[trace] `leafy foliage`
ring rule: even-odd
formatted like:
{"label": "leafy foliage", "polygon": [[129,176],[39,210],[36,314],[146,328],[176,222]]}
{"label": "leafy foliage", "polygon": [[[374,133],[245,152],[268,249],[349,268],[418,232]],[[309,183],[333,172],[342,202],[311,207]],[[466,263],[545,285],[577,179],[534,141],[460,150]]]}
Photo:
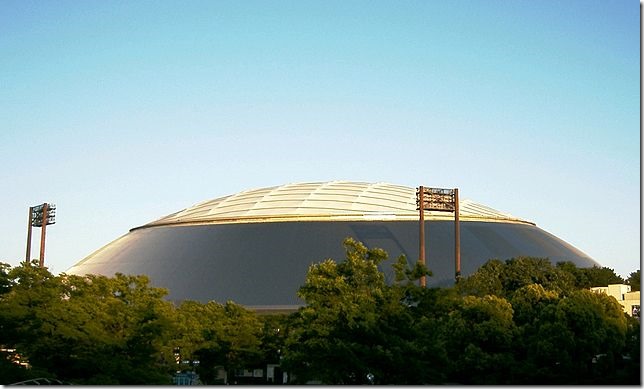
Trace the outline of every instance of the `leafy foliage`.
{"label": "leafy foliage", "polygon": [[594,266],[590,268],[579,268],[571,262],[558,262],[556,267],[569,273],[574,277],[575,284],[575,288],[580,289],[586,289],[591,287],[604,286],[611,284],[619,284],[624,283],[624,280],[614,272],[612,268]]}
{"label": "leafy foliage", "polygon": [[[395,281],[388,285],[381,270],[388,253],[347,238],[345,259],[338,263],[331,258],[311,266],[298,294],[307,304],[292,315],[259,315],[229,301],[225,303],[185,301],[177,306],[163,299],[167,291],[151,286],[147,277],[117,274],[113,277],[96,276],[54,275],[34,262],[15,267],[0,263],[0,344],[5,351],[0,356],[0,381],[5,384],[37,377],[54,378],[75,384],[169,384],[175,371],[196,371],[204,384],[223,383],[218,372],[262,368],[268,363],[280,365],[294,383],[355,384],[640,384],[640,321],[624,314],[614,297],[590,292],[587,287],[624,281],[608,268],[581,269],[566,261],[553,266],[547,259],[520,257],[504,261],[492,260],[451,288],[420,288],[418,278],[432,273],[419,263],[409,266],[404,255],[394,260]],[[639,288],[639,269],[627,279],[634,290]],[[29,362],[31,369],[20,368],[15,361]]]}
{"label": "leafy foliage", "polygon": [[380,251],[369,249],[354,241],[347,240],[347,260],[339,264],[329,259],[312,267],[300,292],[308,304],[295,315],[297,321],[287,340],[285,366],[297,376],[296,382],[347,383],[354,384],[369,383],[365,376],[372,374],[376,383],[419,384],[459,383],[464,384],[520,384],[629,383],[640,382],[633,372],[640,362],[625,362],[625,352],[636,356],[635,335],[620,305],[611,297],[580,289],[577,285],[616,281],[613,270],[604,268],[579,269],[569,263],[553,266],[547,259],[520,257],[505,261],[491,260],[471,276],[463,279],[452,289],[423,289],[415,282],[427,269],[408,268],[403,257],[394,266],[397,276],[394,285],[386,285],[377,274],[377,264],[385,258]]}
{"label": "leafy foliage", "polygon": [[3,336],[0,343],[14,348],[27,358],[31,365],[55,373],[56,377],[65,381],[90,384],[99,382],[117,384],[168,383],[167,376],[157,362],[160,345],[166,335],[169,323],[166,316],[169,303],[162,301],[165,290],[149,287],[147,278],[143,276],[126,276],[118,274],[113,278],[98,276],[79,277],[66,275],[54,276],[46,269],[27,264],[11,270],[8,275],[15,283],[10,291],[0,299],[0,320]]}
{"label": "leafy foliage", "polygon": [[639,291],[640,289],[640,271],[639,269],[636,271],[631,273],[626,281],[627,284],[631,286],[631,290],[634,291]]}
{"label": "leafy foliage", "polygon": [[511,304],[503,298],[492,295],[487,295],[483,297],[473,296],[465,296],[450,314],[441,331],[445,343],[448,359],[451,363],[450,370],[450,378],[465,384],[492,384],[505,383],[505,379],[512,370],[513,366],[512,348],[516,330],[513,320],[513,312]]}
{"label": "leafy foliage", "polygon": [[496,260],[488,261],[472,275],[463,279],[456,287],[461,293],[480,296],[494,295],[511,298],[515,291],[528,285],[538,284],[547,289],[565,293],[573,289],[575,284],[574,277],[570,273],[552,265],[548,259],[544,258],[516,257],[503,262]]}
{"label": "leafy foliage", "polygon": [[409,327],[411,320],[403,302],[404,288],[389,288],[377,266],[388,257],[383,250],[366,248],[363,244],[347,238],[345,245],[347,252],[345,261],[340,263],[330,260],[311,266],[304,285],[299,289],[299,294],[308,304],[297,312],[294,326],[287,339],[283,365],[296,376],[296,382],[318,381],[333,384],[398,383],[407,383],[409,366],[415,352]]}

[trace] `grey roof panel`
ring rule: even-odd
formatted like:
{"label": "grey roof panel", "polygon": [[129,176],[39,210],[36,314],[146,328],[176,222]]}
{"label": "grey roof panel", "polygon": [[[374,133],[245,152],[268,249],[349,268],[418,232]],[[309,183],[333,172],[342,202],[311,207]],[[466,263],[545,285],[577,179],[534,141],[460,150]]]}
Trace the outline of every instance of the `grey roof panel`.
{"label": "grey roof panel", "polygon": [[[281,222],[271,223],[162,226],[135,230],[118,239],[71,268],[67,273],[74,274],[95,273],[109,275],[119,272],[129,274],[147,274],[155,285],[169,288],[169,299],[180,301],[186,299],[224,302],[230,300],[252,307],[295,307],[303,303],[296,296],[297,289],[303,284],[308,267],[327,258],[344,259],[343,239],[349,235],[372,247],[380,247],[388,251],[391,259],[382,266],[389,280],[393,279],[392,261],[401,254],[405,254],[410,265],[418,259],[418,222],[338,222]],[[553,261],[570,260],[582,268],[597,265],[595,261],[554,236],[533,225],[510,223],[462,222],[461,226],[461,258],[463,275],[471,274],[490,258],[505,259],[522,255],[548,257]],[[426,226],[427,264],[434,274],[428,281],[428,285],[443,286],[452,285],[454,275],[453,250],[453,223],[448,221],[430,221]]]}

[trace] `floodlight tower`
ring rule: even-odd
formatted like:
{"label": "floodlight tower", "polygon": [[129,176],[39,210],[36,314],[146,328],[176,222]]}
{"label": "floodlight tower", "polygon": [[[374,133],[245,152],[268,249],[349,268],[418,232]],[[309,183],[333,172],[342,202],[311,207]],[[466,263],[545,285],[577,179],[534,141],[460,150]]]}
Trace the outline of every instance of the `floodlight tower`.
{"label": "floodlight tower", "polygon": [[[454,238],[455,248],[454,252],[455,272],[455,281],[458,282],[461,276],[460,251],[460,216],[458,188],[451,189],[437,188],[431,188],[420,186],[417,189],[417,210],[419,210],[419,262],[425,265],[425,228],[424,211],[443,211],[454,212]],[[419,282],[422,287],[426,287],[426,277],[423,275]]]}
{"label": "floodlight tower", "polygon": [[29,214],[27,238],[26,261],[28,265],[30,263],[31,249],[31,243],[32,227],[41,227],[40,251],[39,264],[40,267],[44,267],[45,248],[46,230],[46,225],[55,224],[55,218],[56,204],[44,203],[36,206],[29,207]]}

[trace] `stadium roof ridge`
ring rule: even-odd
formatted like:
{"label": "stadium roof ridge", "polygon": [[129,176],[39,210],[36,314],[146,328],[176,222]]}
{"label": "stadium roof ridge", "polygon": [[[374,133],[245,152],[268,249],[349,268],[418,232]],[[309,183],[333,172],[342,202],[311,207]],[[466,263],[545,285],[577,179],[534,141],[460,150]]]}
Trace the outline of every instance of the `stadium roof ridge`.
{"label": "stadium roof ridge", "polygon": [[[164,225],[187,224],[254,223],[278,221],[321,221],[340,220],[363,221],[406,221],[418,219],[418,211],[416,207],[416,188],[380,182],[372,183],[345,181],[294,183],[271,187],[247,190],[231,195],[205,201],[164,217],[135,229]],[[460,199],[460,220],[499,222],[509,222],[536,225],[531,222],[466,199]],[[426,211],[425,217],[430,220],[453,220],[453,213],[445,211]]]}

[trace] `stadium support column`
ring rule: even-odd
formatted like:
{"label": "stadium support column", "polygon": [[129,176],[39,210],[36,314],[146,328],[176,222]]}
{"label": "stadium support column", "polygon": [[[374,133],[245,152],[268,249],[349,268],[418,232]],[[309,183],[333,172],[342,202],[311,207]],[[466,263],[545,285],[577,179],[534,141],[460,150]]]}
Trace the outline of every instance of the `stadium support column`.
{"label": "stadium support column", "polygon": [[[419,228],[420,232],[419,241],[419,262],[425,265],[425,243],[424,220],[424,211],[454,212],[455,238],[455,249],[454,253],[455,259],[455,277],[457,283],[460,277],[460,230],[458,189],[432,188],[426,188],[420,185],[417,192],[417,204],[419,212]],[[420,283],[421,287],[426,287],[426,277],[422,276]]]}
{"label": "stadium support column", "polygon": [[43,214],[42,219],[41,236],[39,264],[40,267],[44,267],[45,244],[46,232],[46,227],[48,222],[47,217],[48,219],[48,204],[44,202],[42,212]]}
{"label": "stadium support column", "polygon": [[[417,194],[417,203],[419,211],[419,257],[418,261],[423,265],[427,264],[426,263],[425,258],[425,231],[424,208],[424,186],[419,186]],[[420,279],[420,286],[424,288],[426,285],[426,277],[424,274]]]}
{"label": "stadium support column", "polygon": [[26,255],[25,259],[27,265],[30,263],[31,250],[32,228],[33,207],[29,207],[28,229],[27,234],[27,240]]}
{"label": "stadium support column", "polygon": [[459,195],[458,188],[454,188],[454,215],[455,237],[455,282],[458,283],[461,277],[461,269],[460,246],[460,218],[459,211],[460,213]]}

